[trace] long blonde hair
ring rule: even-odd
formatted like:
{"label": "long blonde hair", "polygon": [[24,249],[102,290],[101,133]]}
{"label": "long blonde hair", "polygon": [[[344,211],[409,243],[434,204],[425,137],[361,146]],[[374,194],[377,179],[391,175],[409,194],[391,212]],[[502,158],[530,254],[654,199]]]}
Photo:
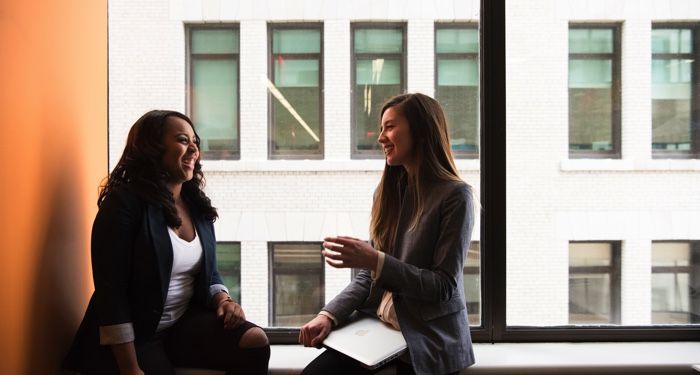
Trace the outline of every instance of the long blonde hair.
{"label": "long blonde hair", "polygon": [[416,192],[412,195],[414,211],[410,221],[409,230],[415,229],[422,215],[427,194],[425,183],[430,180],[460,181],[450,146],[446,120],[441,105],[434,99],[419,92],[391,97],[384,105],[380,114],[380,120],[387,109],[392,108],[402,114],[408,121],[413,143],[414,156],[417,161],[415,173],[408,175],[403,166],[391,166],[386,164],[380,181],[375,193],[371,214],[370,233],[377,249],[391,254],[396,244],[400,202],[399,193],[406,185],[412,186]]}

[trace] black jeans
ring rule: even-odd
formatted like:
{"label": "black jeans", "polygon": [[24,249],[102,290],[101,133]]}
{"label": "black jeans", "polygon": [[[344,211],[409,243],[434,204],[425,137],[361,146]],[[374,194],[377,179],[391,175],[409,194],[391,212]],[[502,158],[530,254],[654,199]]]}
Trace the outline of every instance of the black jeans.
{"label": "black jeans", "polygon": [[[174,367],[199,368],[226,371],[226,374],[243,374],[260,375],[267,374],[270,351],[269,344],[263,347],[245,349],[239,347],[239,342],[245,331],[257,326],[247,321],[237,328],[229,330],[223,328],[223,323],[213,312],[192,305],[174,326],[158,333],[151,339],[134,343],[139,365],[146,375],[175,375]],[[119,374],[111,350],[107,350],[105,358],[93,358],[84,374]]]}
{"label": "black jeans", "polygon": [[[370,370],[365,368],[357,361],[341,353],[331,349],[325,349],[327,350],[315,359],[303,370],[302,375],[323,375],[327,374],[340,375],[359,375],[374,374],[388,367],[395,366],[397,375],[416,375],[411,364],[403,362],[398,358],[381,367],[374,370]],[[447,375],[456,375],[460,373],[458,371]]]}

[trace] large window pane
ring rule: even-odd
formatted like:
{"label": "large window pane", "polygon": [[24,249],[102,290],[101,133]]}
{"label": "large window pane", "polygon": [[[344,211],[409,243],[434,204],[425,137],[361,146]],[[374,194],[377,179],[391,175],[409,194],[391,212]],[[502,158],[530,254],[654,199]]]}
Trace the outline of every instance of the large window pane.
{"label": "large window pane", "polygon": [[660,242],[653,242],[652,251],[652,324],[681,324],[700,323],[700,247],[697,242]]}
{"label": "large window pane", "polygon": [[240,303],[241,299],[241,263],[240,259],[241,255],[241,248],[240,243],[224,242],[218,242],[216,253],[218,270],[225,284],[229,290],[231,297],[236,301]]}
{"label": "large window pane", "polygon": [[270,325],[277,327],[299,327],[315,317],[324,304],[324,264],[321,254],[321,243],[270,243],[270,271],[272,284],[271,297],[271,312]]}
{"label": "large window pane", "polygon": [[615,84],[616,66],[620,54],[615,48],[615,34],[613,28],[572,28],[569,32],[569,51],[568,78],[569,96],[569,148],[571,157],[609,156],[616,152],[616,138],[618,133],[615,129],[619,126],[616,110],[619,97]]}
{"label": "large window pane", "polygon": [[270,141],[270,157],[275,159],[284,158],[323,158],[323,148],[321,82],[322,78],[321,31],[320,27],[300,28],[291,29],[276,25],[272,30],[272,40],[271,67],[272,81],[270,89],[271,110]]}
{"label": "large window pane", "polygon": [[697,51],[693,51],[693,29],[654,28],[652,32],[652,149],[655,157],[660,158],[672,156],[688,157],[697,152],[694,140],[693,128],[694,118],[698,107],[693,81],[697,67],[695,61],[697,57]]}
{"label": "large window pane", "polygon": [[192,28],[190,32],[190,114],[201,141],[200,149],[204,158],[213,159],[234,159],[239,157],[238,110],[239,103],[238,74],[239,67],[238,62],[239,35],[238,30],[225,28],[208,29]]}
{"label": "large window pane", "polygon": [[620,306],[619,295],[619,251],[617,245],[610,243],[570,243],[569,248],[569,324],[579,325],[594,324],[620,324],[619,313]]}
{"label": "large window pane", "polygon": [[377,141],[380,118],[379,112],[383,103],[389,98],[402,92],[405,86],[404,79],[404,70],[405,48],[403,40],[403,26],[379,27],[353,25],[353,99],[352,103],[353,131],[352,154],[354,158],[371,157],[381,157],[380,147]]}
{"label": "large window pane", "polygon": [[478,143],[479,137],[478,124],[479,102],[478,97],[479,89],[478,52],[478,33],[474,26],[470,27],[466,26],[457,27],[452,24],[436,24],[436,99],[442,104],[448,123],[451,144],[455,157],[478,158]]}

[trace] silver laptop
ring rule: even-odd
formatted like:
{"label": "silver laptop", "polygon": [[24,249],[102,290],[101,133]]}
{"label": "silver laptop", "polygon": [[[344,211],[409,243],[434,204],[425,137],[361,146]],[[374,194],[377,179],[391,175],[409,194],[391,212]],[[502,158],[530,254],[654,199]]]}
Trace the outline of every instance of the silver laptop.
{"label": "silver laptop", "polygon": [[401,332],[382,322],[378,318],[363,314],[356,314],[357,316],[349,323],[331,331],[328,337],[324,340],[323,345],[346,355],[358,361],[366,368],[375,369],[387,363],[402,354],[407,348],[406,342]]}

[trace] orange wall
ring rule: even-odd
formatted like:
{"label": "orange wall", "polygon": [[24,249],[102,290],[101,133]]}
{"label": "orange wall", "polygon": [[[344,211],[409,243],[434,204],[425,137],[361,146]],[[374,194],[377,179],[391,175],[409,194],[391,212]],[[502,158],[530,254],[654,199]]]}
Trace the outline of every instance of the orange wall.
{"label": "orange wall", "polygon": [[89,260],[89,235],[91,223],[96,211],[97,186],[107,171],[107,0],[17,1],[3,0],[0,4],[0,135],[0,316],[0,374],[50,374],[59,372],[58,367],[81,317],[92,289]]}

